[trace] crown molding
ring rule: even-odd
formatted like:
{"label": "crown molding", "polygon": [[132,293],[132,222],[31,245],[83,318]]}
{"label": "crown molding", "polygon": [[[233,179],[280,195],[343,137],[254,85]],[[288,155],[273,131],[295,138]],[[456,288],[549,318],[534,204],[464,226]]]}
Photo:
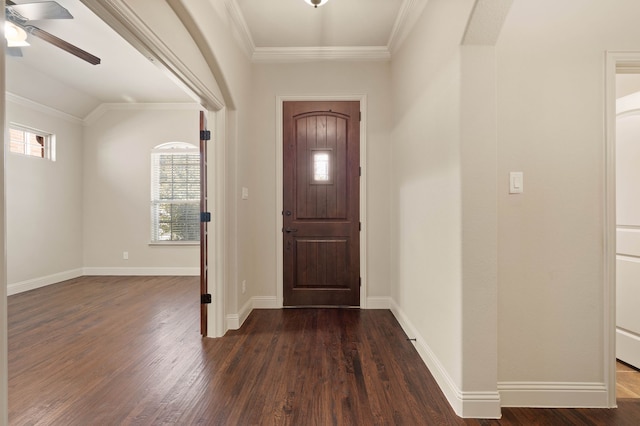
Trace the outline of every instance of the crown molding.
{"label": "crown molding", "polygon": [[283,47],[273,48],[269,47],[261,48],[256,48],[252,56],[252,62],[299,62],[324,60],[361,61],[388,61],[391,57],[389,50],[383,46],[373,46],[371,47]]}
{"label": "crown molding", "polygon": [[621,74],[636,74],[640,73],[640,64],[633,62],[621,62],[617,64],[616,65],[616,73]]}
{"label": "crown molding", "polygon": [[243,14],[237,3],[237,0],[225,0],[225,5],[227,9],[233,28],[242,48],[249,59],[251,59],[256,49],[256,47],[251,34]]}
{"label": "crown molding", "polygon": [[192,103],[102,103],[90,113],[86,116],[82,123],[86,126],[93,124],[103,115],[108,111],[119,110],[169,110],[173,111],[188,110],[200,111],[204,108],[199,104],[194,102]]}
{"label": "crown molding", "polygon": [[404,0],[398,13],[387,44],[387,48],[390,53],[395,53],[399,48],[413,28],[417,20],[420,16],[429,0]]}
{"label": "crown molding", "polygon": [[69,122],[75,124],[83,124],[83,119],[51,107],[44,105],[40,103],[6,91],[6,100],[15,104],[55,117]]}

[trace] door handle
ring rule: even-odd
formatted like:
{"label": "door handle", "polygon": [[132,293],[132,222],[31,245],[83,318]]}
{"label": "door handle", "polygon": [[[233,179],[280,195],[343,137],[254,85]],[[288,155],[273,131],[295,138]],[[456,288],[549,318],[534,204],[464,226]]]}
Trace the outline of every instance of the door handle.
{"label": "door handle", "polygon": [[290,233],[299,231],[297,230],[299,229],[295,229],[287,227],[286,229],[285,227],[285,232]]}

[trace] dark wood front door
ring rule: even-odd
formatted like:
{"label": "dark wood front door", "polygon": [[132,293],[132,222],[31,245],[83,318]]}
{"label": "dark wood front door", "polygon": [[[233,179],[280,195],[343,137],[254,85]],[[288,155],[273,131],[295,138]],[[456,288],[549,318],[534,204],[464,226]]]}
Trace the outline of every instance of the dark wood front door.
{"label": "dark wood front door", "polygon": [[283,102],[283,203],[283,279],[284,283],[283,302],[285,306],[360,306],[359,192],[360,167],[359,163],[360,113],[359,102],[349,101],[323,102]]}

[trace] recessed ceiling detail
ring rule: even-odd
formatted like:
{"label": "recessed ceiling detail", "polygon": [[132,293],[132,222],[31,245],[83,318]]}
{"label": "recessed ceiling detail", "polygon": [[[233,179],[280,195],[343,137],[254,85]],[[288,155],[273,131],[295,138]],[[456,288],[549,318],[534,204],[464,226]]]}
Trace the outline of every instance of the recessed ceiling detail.
{"label": "recessed ceiling detail", "polygon": [[334,0],[319,8],[313,8],[301,0],[225,0],[228,11],[244,49],[254,62],[268,62],[322,60],[389,60],[394,50],[398,47],[425,6],[428,0]]}

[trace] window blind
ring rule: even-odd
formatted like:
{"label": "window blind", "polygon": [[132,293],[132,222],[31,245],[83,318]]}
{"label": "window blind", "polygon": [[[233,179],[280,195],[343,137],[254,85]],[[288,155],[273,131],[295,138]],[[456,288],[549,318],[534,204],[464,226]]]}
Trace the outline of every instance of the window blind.
{"label": "window blind", "polygon": [[198,150],[195,146],[184,144],[164,144],[152,151],[151,204],[151,238],[153,242],[170,241],[200,241],[200,158]]}

